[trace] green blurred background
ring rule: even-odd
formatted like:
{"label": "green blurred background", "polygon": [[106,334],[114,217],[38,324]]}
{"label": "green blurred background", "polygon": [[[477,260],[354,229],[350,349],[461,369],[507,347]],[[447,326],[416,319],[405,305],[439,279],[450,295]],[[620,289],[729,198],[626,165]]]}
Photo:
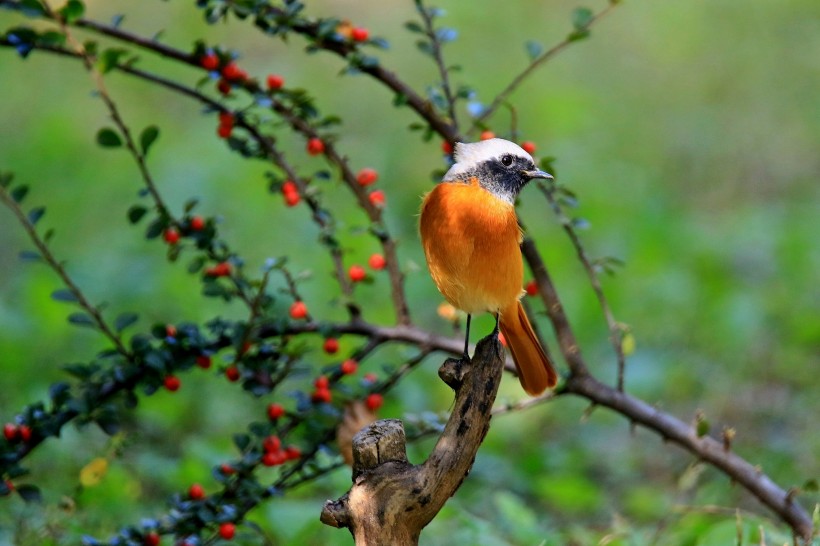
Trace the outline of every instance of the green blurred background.
{"label": "green blurred background", "polygon": [[[687,421],[701,409],[717,433],[724,425],[737,429],[736,451],[788,489],[820,475],[817,378],[820,367],[820,5],[815,0],[654,2],[626,1],[595,27],[590,38],[561,53],[513,95],[520,137],[538,143],[538,155],[555,156],[558,179],[580,195],[579,214],[592,224],[582,235],[590,255],[620,257],[626,265],[603,285],[618,320],[630,325],[638,344],[628,362],[627,389]],[[518,414],[496,419],[469,479],[422,536],[422,544],[735,544],[740,529],[743,544],[788,542],[787,530],[743,490],[683,452],[601,408],[587,415],[583,400],[564,398]],[[140,186],[136,168],[125,153],[98,149],[94,133],[110,122],[79,63],[35,52],[24,62],[11,50],[0,50],[0,168],[33,187],[26,203],[48,205],[42,226],[56,228],[53,249],[93,302],[107,302],[111,313],[139,310],[138,331],[156,322],[203,321],[217,314],[241,318],[243,309],[200,299],[198,280],[164,259],[162,244],[148,241],[124,217]],[[167,496],[196,481],[213,488],[209,467],[232,456],[229,436],[260,416],[268,399],[254,400],[208,373],[189,373],[180,392],[143,398],[105,478],[96,487],[79,488],[79,470],[95,457],[111,455],[113,444],[95,429],[67,429],[62,441],[50,441],[30,458],[34,481],[44,486],[45,505],[26,507],[17,499],[0,501],[0,545],[16,537],[24,544],[73,543],[83,531],[104,538],[118,526],[163,513]],[[430,187],[430,172],[443,166],[438,140],[426,143],[405,128],[415,117],[391,106],[392,96],[366,76],[340,77],[341,61],[327,54],[306,55],[298,36],[286,44],[265,38],[243,22],[207,26],[191,2],[128,2],[88,1],[88,16],[103,21],[125,12],[124,28],[188,50],[199,37],[241,51],[241,64],[254,76],[280,72],[291,86],[310,88],[323,112],[343,116],[339,146],[355,167],[376,167],[388,200],[386,219],[399,244],[415,321],[432,331],[446,327],[435,311],[440,299],[426,272],[415,228],[419,196]],[[240,160],[215,137],[216,119],[201,114],[199,105],[123,75],[111,74],[107,85],[133,130],[157,123],[163,131],[148,163],[161,190],[177,212],[192,194],[201,197],[200,214],[223,216],[222,233],[255,269],[269,256],[290,255],[292,268],[313,272],[301,289],[319,316],[341,320],[328,259],[303,208],[289,209],[266,191],[265,164]],[[46,267],[17,260],[29,243],[9,212],[0,210],[0,420],[9,421],[26,403],[45,398],[49,383],[67,378],[59,365],[88,360],[105,345],[93,332],[67,325],[68,306],[49,299],[59,280]],[[527,63],[524,41],[559,42],[569,31],[574,7],[603,8],[603,2],[440,2],[447,14],[441,23],[459,30],[458,40],[445,48],[448,60],[463,67],[453,81],[472,85],[486,103]],[[566,238],[540,194],[526,190],[519,213],[544,254],[587,358],[598,377],[613,382],[616,370],[600,309]],[[309,13],[345,17],[392,42],[382,61],[420,91],[436,78],[435,67],[417,51],[403,23],[416,17],[412,2],[309,2]],[[350,544],[349,534],[318,523],[322,501],[347,491],[350,474],[342,469],[323,481],[264,504],[253,515],[273,544]],[[452,399],[435,377],[439,356],[429,359],[388,397],[382,417],[399,417],[447,410]],[[378,246],[360,231],[367,222],[335,180],[322,186],[325,202],[334,204],[349,262],[363,262]],[[202,74],[141,53],[143,66],[192,85]],[[321,160],[303,155],[304,139],[282,132],[283,145],[303,173],[324,167]],[[381,301],[388,289],[385,277],[356,290],[360,302]],[[369,371],[396,364],[406,351],[383,350],[365,364]],[[394,318],[389,308],[365,305],[365,318],[387,324]],[[515,380],[506,380],[499,401],[515,401],[523,396]],[[502,109],[490,125],[501,136],[509,133],[510,114]],[[0,15],[3,30],[21,21],[4,10]],[[317,367],[328,363],[317,341],[312,357]],[[819,498],[811,492],[799,498],[810,511]],[[431,445],[422,441],[412,452],[416,463]],[[258,537],[244,530],[239,542],[260,543]],[[489,331],[492,323],[484,317],[473,332]],[[343,351],[355,348],[355,340],[343,340]]]}

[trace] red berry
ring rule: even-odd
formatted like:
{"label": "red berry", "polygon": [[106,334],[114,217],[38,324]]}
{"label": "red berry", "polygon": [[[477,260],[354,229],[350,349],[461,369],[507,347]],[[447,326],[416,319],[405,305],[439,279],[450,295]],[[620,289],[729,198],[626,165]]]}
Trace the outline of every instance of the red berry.
{"label": "red berry", "polygon": [[277,403],[270,403],[267,408],[267,413],[270,420],[276,420],[284,415],[285,411],[282,405]]}
{"label": "red berry", "polygon": [[143,543],[146,546],[159,546],[161,538],[157,533],[152,531],[148,533],[144,536]]}
{"label": "red berry", "polygon": [[225,522],[220,525],[219,529],[219,533],[222,538],[226,540],[231,540],[235,535],[235,524],[229,522]]}
{"label": "red berry", "polygon": [[167,324],[165,328],[166,337],[176,337],[177,333],[178,333],[177,329],[174,325],[170,324]]}
{"label": "red berry", "polygon": [[383,395],[376,393],[372,393],[366,397],[366,402],[365,400],[366,405],[370,410],[375,412],[377,410],[383,405]]}
{"label": "red berry", "polygon": [[179,378],[173,375],[169,375],[164,378],[164,385],[166,389],[172,392],[176,392],[181,387],[181,382]]}
{"label": "red berry", "polygon": [[307,153],[310,155],[318,155],[324,152],[325,148],[324,142],[320,139],[315,137],[308,140],[307,147]]}
{"label": "red berry", "polygon": [[371,168],[362,168],[357,175],[357,180],[360,186],[366,186],[370,185],[374,183],[378,180],[378,174],[376,170]]}
{"label": "red berry", "polygon": [[346,375],[350,375],[355,373],[357,371],[358,365],[357,361],[354,359],[348,359],[343,361],[340,367],[341,372]]}
{"label": "red berry", "polygon": [[383,191],[379,190],[374,190],[376,191],[371,192],[368,197],[372,205],[378,207],[384,207],[386,199]]}
{"label": "red berry", "polygon": [[298,187],[293,181],[289,180],[285,180],[282,185],[281,190],[284,196],[290,193],[298,193]]}
{"label": "red berry", "polygon": [[534,153],[536,149],[536,145],[534,142],[530,141],[524,141],[520,145],[523,150],[530,154]]}
{"label": "red berry", "polygon": [[232,466],[227,463],[222,463],[220,466],[220,472],[224,475],[233,475],[236,471]]}
{"label": "red berry", "polygon": [[194,231],[201,231],[205,227],[205,223],[204,219],[200,216],[193,216],[190,220],[190,228]]}
{"label": "red berry", "polygon": [[530,296],[534,296],[538,294],[538,286],[535,280],[530,280],[525,287],[526,294]]}
{"label": "red berry", "polygon": [[298,192],[292,192],[290,193],[286,193],[284,197],[285,202],[288,207],[292,207],[296,205],[300,202],[301,198]]}
{"label": "red berry", "polygon": [[334,338],[329,338],[324,341],[323,348],[324,352],[328,354],[335,354],[339,349],[339,343],[338,339]]}
{"label": "red berry", "polygon": [[232,269],[231,264],[227,262],[221,262],[206,269],[204,274],[207,276],[215,277],[230,276]]}
{"label": "red berry", "polygon": [[190,499],[195,500],[200,500],[205,497],[205,493],[203,488],[200,484],[196,483],[191,485],[188,492]]}
{"label": "red berry", "polygon": [[360,27],[356,27],[351,30],[351,37],[353,41],[359,42],[363,42],[368,40],[369,36],[369,31],[365,28]]}
{"label": "red berry", "polygon": [[219,80],[217,84],[217,88],[219,92],[223,95],[228,95],[231,90],[231,86],[230,82],[223,78]]}
{"label": "red berry", "polygon": [[484,130],[480,135],[480,140],[485,141],[483,140],[488,140],[496,137],[495,133],[489,130]]}
{"label": "red berry", "polygon": [[18,427],[11,423],[6,423],[3,428],[3,432],[4,436],[9,443],[17,439],[18,435]]}
{"label": "red berry", "polygon": [[212,362],[211,357],[206,355],[200,355],[196,357],[196,365],[203,369],[210,369]]}
{"label": "red berry", "polygon": [[27,442],[31,439],[32,431],[29,426],[24,424],[18,427],[18,433],[20,438],[23,442]]}
{"label": "red berry", "polygon": [[450,155],[453,153],[453,146],[451,142],[447,141],[443,141],[441,146],[442,150],[445,154]]}
{"label": "red berry", "polygon": [[375,373],[370,372],[366,374],[365,374],[363,378],[366,382],[371,383],[375,383],[378,379]]}
{"label": "red berry", "polygon": [[220,138],[225,139],[230,138],[233,128],[231,125],[224,125],[220,124],[217,130],[217,134]]}
{"label": "red berry", "polygon": [[348,273],[349,277],[352,282],[359,282],[365,279],[366,275],[366,271],[362,266],[358,265],[352,265],[349,269]]}
{"label": "red berry", "polygon": [[237,366],[233,365],[229,365],[225,370],[225,375],[228,380],[232,382],[239,380],[241,374]]}
{"label": "red berry", "polygon": [[264,453],[261,460],[263,465],[268,466],[275,466],[283,464],[286,460],[286,454],[282,451],[278,450],[276,451],[269,451]]}
{"label": "red berry", "polygon": [[381,270],[385,268],[386,262],[385,258],[380,254],[376,253],[371,255],[368,261],[370,267],[375,270]]}
{"label": "red berry", "polygon": [[289,313],[291,318],[297,320],[306,318],[307,314],[307,307],[305,303],[301,301],[296,301],[291,305]]}
{"label": "red berry", "polygon": [[285,456],[286,460],[295,460],[301,458],[301,452],[299,448],[295,446],[288,446],[284,451]]}
{"label": "red berry", "polygon": [[332,395],[330,390],[326,388],[322,389],[318,387],[311,396],[311,400],[315,403],[331,403]]}
{"label": "red berry", "polygon": [[220,125],[223,125],[233,127],[235,120],[235,116],[231,112],[225,111],[220,111],[218,115]]}
{"label": "red berry", "polygon": [[168,227],[163,233],[163,238],[166,243],[173,245],[177,243],[180,239],[180,234],[178,230],[174,227]]}
{"label": "red berry", "polygon": [[281,448],[281,442],[280,437],[273,435],[266,437],[263,441],[263,450],[266,452],[278,452]]}
{"label": "red berry", "polygon": [[277,90],[283,87],[284,83],[284,78],[280,75],[272,74],[267,76],[267,85],[270,90]]}
{"label": "red berry", "polygon": [[5,480],[5,484],[8,491],[6,494],[7,495],[14,491],[15,488],[13,482],[10,480]]}
{"label": "red berry", "polygon": [[314,386],[317,390],[328,389],[329,387],[329,380],[326,376],[322,375],[317,378],[314,382]]}
{"label": "red berry", "polygon": [[243,70],[239,68],[235,62],[230,62],[222,68],[221,73],[224,79],[228,81],[237,81],[245,79],[247,75]]}
{"label": "red berry", "polygon": [[216,70],[219,66],[219,59],[217,55],[213,53],[209,53],[200,58],[200,66],[205,69],[209,71]]}

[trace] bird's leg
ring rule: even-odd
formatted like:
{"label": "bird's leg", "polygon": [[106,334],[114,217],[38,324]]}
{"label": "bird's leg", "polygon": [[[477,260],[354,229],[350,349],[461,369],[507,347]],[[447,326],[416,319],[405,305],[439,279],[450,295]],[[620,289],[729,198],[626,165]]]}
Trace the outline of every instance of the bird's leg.
{"label": "bird's leg", "polygon": [[469,355],[468,351],[469,343],[469,337],[471,318],[471,314],[467,314],[466,325],[465,343],[463,355],[463,360],[469,360]]}

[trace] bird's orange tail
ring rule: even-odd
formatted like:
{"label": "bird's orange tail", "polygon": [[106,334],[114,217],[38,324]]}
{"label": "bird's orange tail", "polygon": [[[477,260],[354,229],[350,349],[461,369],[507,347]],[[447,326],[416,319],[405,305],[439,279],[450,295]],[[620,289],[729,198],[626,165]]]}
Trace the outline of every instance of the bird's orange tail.
{"label": "bird's orange tail", "polygon": [[500,327],[511,353],[518,372],[521,385],[527,393],[534,396],[539,394],[548,388],[554,387],[557,381],[557,375],[551,362],[544,352],[530,324],[523,307],[519,301],[514,306],[501,313],[500,322]]}

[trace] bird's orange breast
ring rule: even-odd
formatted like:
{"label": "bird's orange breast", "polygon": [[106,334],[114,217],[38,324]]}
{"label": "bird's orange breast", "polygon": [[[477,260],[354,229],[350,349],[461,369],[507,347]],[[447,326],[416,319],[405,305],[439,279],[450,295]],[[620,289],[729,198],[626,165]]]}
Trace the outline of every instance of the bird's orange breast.
{"label": "bird's orange breast", "polygon": [[452,305],[470,314],[488,311],[494,313],[507,308],[518,300],[522,292],[523,268],[520,250],[521,233],[513,206],[483,189],[474,178],[470,183],[449,182],[441,183],[423,198],[420,220],[420,234],[430,273],[440,291]]}

